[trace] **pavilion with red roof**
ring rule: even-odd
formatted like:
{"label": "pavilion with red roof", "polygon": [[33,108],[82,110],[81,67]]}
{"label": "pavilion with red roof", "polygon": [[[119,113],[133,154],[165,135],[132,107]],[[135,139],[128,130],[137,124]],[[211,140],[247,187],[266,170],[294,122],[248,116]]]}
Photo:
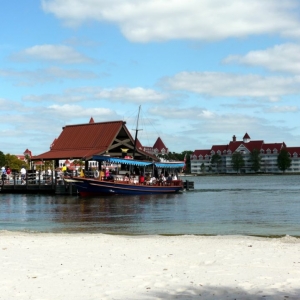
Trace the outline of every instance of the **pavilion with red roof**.
{"label": "pavilion with red roof", "polygon": [[[126,126],[126,122],[122,121],[100,122],[94,122],[94,118],[91,118],[89,123],[85,124],[69,125],[65,126],[59,137],[54,140],[50,147],[50,150],[39,155],[30,157],[32,161],[51,160],[55,160],[55,167],[59,167],[59,160],[67,159],[72,160],[76,159],[88,162],[88,161],[92,160],[93,155],[108,155],[116,157],[122,157],[124,149],[126,149],[126,155],[131,156],[133,155],[134,147],[134,140]],[[142,160],[157,160],[156,156],[143,150],[141,144],[139,143],[135,151],[135,159]]]}

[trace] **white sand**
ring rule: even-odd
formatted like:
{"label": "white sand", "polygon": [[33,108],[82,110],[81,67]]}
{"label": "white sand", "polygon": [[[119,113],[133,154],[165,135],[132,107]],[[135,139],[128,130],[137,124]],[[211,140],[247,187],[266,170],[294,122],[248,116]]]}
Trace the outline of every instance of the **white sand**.
{"label": "white sand", "polygon": [[90,299],[238,299],[300,299],[300,240],[290,237],[275,239],[235,236],[210,237],[192,236],[178,236],[174,237],[152,236],[133,237],[96,234],[32,234],[0,232],[0,252],[1,256],[0,279],[0,299],[10,300],[15,299],[53,299],[57,300]]}

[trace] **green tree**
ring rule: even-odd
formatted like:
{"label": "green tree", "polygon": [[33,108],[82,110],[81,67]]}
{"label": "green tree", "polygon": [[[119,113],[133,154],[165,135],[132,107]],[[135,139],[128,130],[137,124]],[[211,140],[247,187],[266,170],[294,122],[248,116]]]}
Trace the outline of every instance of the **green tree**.
{"label": "green tree", "polygon": [[260,170],[261,166],[261,160],[260,151],[256,149],[253,149],[253,150],[250,154],[251,170],[255,171],[253,172],[258,172]]}
{"label": "green tree", "polygon": [[212,164],[216,166],[217,174],[219,171],[219,167],[221,166],[222,162],[222,157],[217,153],[216,153],[212,156],[211,160],[211,164]]}
{"label": "green tree", "polygon": [[167,154],[159,154],[157,155],[158,157],[163,158],[170,161],[183,161],[185,157],[186,159],[186,167],[184,171],[186,173],[190,173],[191,171],[190,155],[194,152],[192,151],[186,150],[180,153],[170,152]]}
{"label": "green tree", "polygon": [[240,152],[235,152],[234,154],[233,152],[232,159],[232,166],[234,170],[238,173],[241,168],[245,166],[245,162],[243,156]]}
{"label": "green tree", "polygon": [[20,170],[22,166],[25,166],[25,168],[28,168],[28,165],[23,161],[19,159],[18,158],[17,156],[13,155],[12,155],[8,153],[8,154],[5,155],[5,165],[10,167],[10,169],[15,170]]}
{"label": "green tree", "polygon": [[280,152],[277,158],[277,164],[279,169],[284,173],[291,165],[291,159],[288,152],[284,147]]}
{"label": "green tree", "polygon": [[6,162],[5,160],[5,156],[3,152],[1,150],[0,153],[0,169],[3,165],[4,167]]}
{"label": "green tree", "polygon": [[203,162],[200,167],[202,173],[205,173],[205,165]]}

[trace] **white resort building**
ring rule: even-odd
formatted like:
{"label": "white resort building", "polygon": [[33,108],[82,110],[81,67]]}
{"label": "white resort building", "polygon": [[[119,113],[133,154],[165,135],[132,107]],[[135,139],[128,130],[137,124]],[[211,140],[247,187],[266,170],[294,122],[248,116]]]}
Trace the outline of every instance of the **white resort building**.
{"label": "white resort building", "polygon": [[[244,136],[242,141],[237,141],[235,135],[228,145],[213,145],[211,149],[203,150],[195,150],[193,154],[190,155],[191,167],[191,174],[216,173],[236,173],[232,166],[232,153],[239,152],[243,155],[245,166],[239,171],[242,173],[255,173],[251,169],[250,154],[255,149],[260,151],[261,163],[260,173],[281,173],[277,165],[277,158],[280,151],[283,147],[287,150],[291,159],[291,164],[290,168],[286,170],[286,173],[293,173],[300,172],[300,147],[287,147],[284,142],[280,143],[266,143],[262,140],[258,140],[252,141],[247,132]],[[212,156],[217,153],[221,156],[221,161],[218,166],[211,163]]]}

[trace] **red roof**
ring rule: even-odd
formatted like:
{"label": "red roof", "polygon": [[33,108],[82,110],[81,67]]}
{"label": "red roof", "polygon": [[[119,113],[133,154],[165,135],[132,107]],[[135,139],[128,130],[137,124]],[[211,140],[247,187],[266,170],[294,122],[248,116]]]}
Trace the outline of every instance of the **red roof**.
{"label": "red roof", "polygon": [[204,157],[207,155],[210,156],[211,154],[211,150],[209,149],[205,150],[195,150],[193,154],[192,155],[193,157],[194,155],[198,157],[201,155]]}
{"label": "red roof", "polygon": [[300,147],[286,147],[286,149],[291,156],[293,156],[294,154],[298,154],[296,155],[300,156]]}
{"label": "red roof", "polygon": [[[110,122],[103,122],[74,125],[69,125],[64,127],[62,132],[52,145],[51,150],[45,153],[32,157],[32,160],[38,160],[45,159],[43,160],[62,159],[91,159],[93,155],[100,155],[107,152],[111,153],[120,152],[119,148],[123,145],[122,140],[125,140],[125,144],[130,144],[133,148],[134,141],[124,122],[122,121],[112,121]],[[156,159],[152,155],[137,148],[137,152],[143,156],[147,156]]]}
{"label": "red roof", "polygon": [[248,133],[246,133],[243,138],[244,139],[250,139],[250,135],[249,137]]}
{"label": "red roof", "polygon": [[143,150],[143,147],[138,138],[136,141],[136,148],[139,149]]}
{"label": "red roof", "polygon": [[160,153],[162,149],[165,149],[167,151],[168,149],[163,142],[160,137],[158,137],[154,145],[153,144],[153,149],[158,149],[158,150]]}
{"label": "red roof", "polygon": [[221,153],[222,155],[224,151],[227,151],[227,147],[229,146],[225,145],[213,145],[211,149],[212,152],[213,150],[216,154],[219,150]]}
{"label": "red roof", "polygon": [[263,144],[262,149],[265,153],[268,149],[269,150],[272,152],[276,149],[278,153],[279,151],[280,153],[280,151],[284,146],[285,148],[285,143],[269,143],[267,144]]}
{"label": "red roof", "polygon": [[28,155],[30,158],[32,156],[32,152],[29,150],[27,148],[24,152],[24,155]]}
{"label": "red roof", "polygon": [[242,145],[251,152],[255,149],[259,150],[260,151],[264,143],[263,140],[257,140],[255,141],[250,141],[247,143],[241,142],[243,141],[230,142],[229,146],[228,147],[228,151],[229,149],[232,153],[237,150],[236,149]]}
{"label": "red roof", "polygon": [[125,122],[121,121],[116,121],[112,122],[93,123],[74,125],[69,125],[64,127],[62,132],[53,144],[51,150],[47,152],[32,158],[33,160],[42,159],[53,159],[76,158],[85,158],[104,153],[118,134]]}

